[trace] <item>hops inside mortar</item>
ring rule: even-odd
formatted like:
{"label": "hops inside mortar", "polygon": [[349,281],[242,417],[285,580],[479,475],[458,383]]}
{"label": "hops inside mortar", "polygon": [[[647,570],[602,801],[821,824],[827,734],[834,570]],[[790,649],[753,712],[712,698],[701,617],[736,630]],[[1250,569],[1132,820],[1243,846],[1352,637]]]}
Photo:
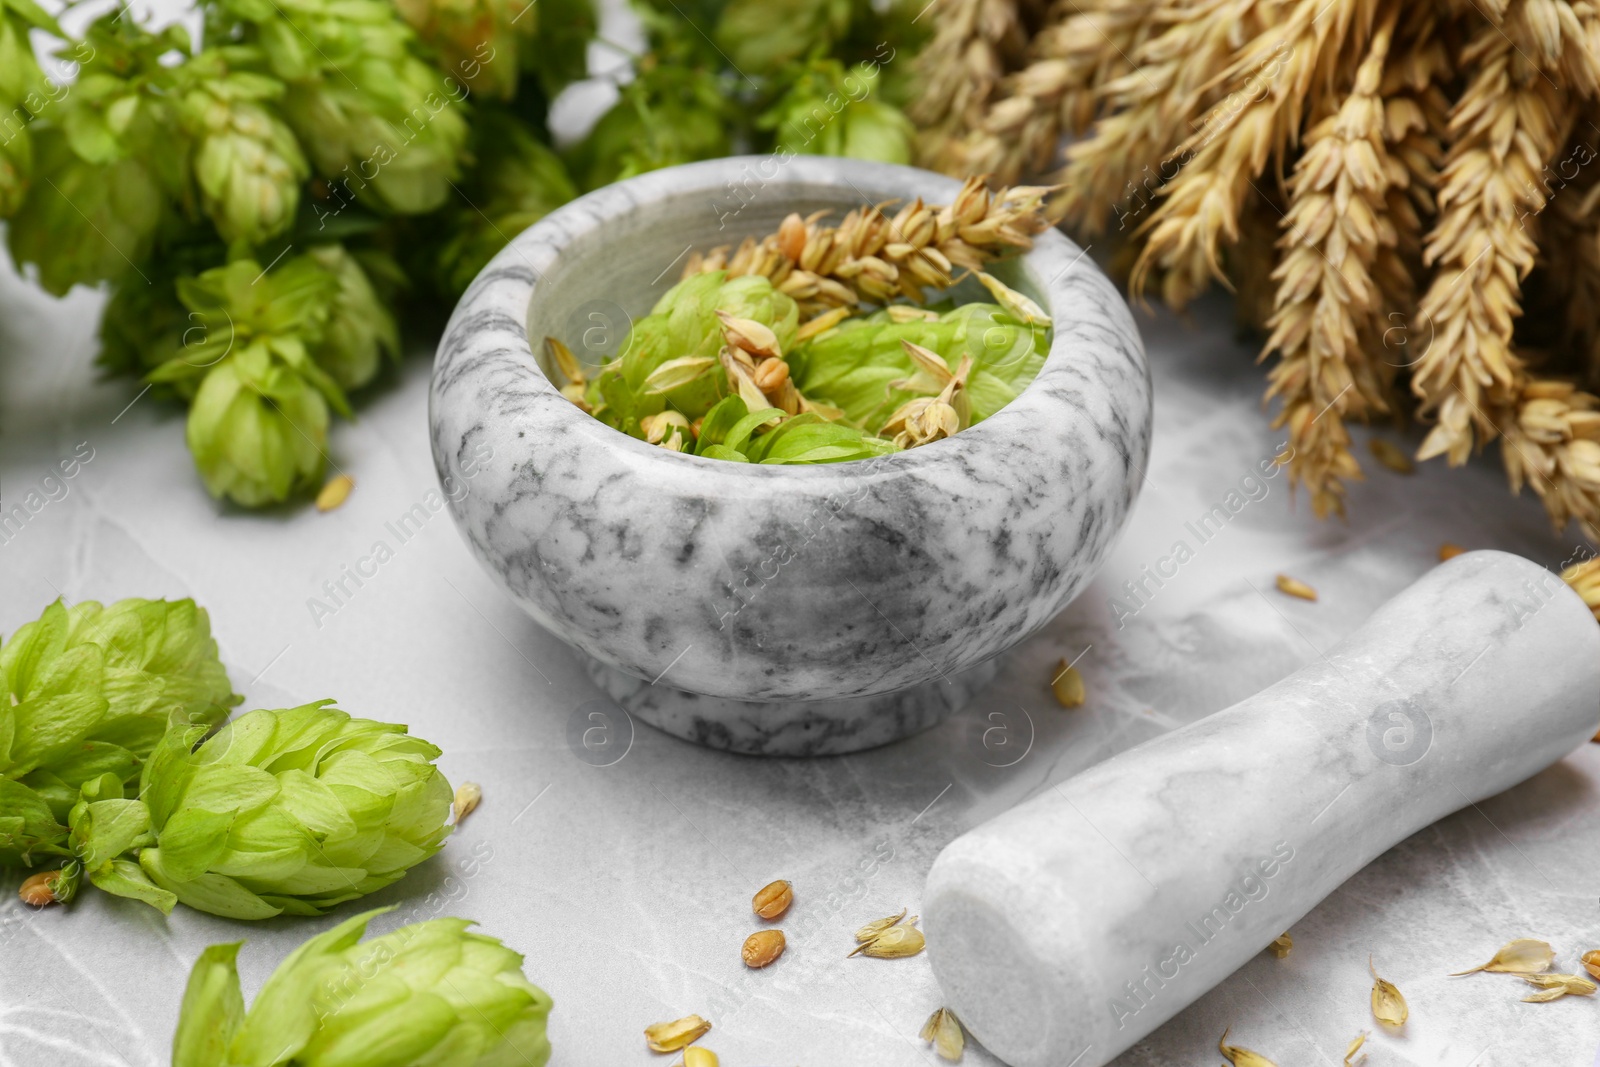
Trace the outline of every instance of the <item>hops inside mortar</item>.
{"label": "hops inside mortar", "polygon": [[[836,228],[794,214],[765,239],[692,257],[682,279],[632,328],[617,357],[599,368],[586,368],[562,340],[546,338],[547,365],[569,400],[618,430],[666,449],[735,462],[802,464],[865,459],[947,438],[981,420],[1014,398],[1037,374],[1048,351],[1050,319],[1036,303],[983,270],[992,260],[1031,245],[1031,236],[1048,225],[1040,206],[1049,189],[1015,188],[992,194],[973,178],[949,207],[931,207],[915,200],[890,218],[882,205],[850,212]],[[969,273],[974,273],[995,302],[923,304],[927,291],[943,292]]]}

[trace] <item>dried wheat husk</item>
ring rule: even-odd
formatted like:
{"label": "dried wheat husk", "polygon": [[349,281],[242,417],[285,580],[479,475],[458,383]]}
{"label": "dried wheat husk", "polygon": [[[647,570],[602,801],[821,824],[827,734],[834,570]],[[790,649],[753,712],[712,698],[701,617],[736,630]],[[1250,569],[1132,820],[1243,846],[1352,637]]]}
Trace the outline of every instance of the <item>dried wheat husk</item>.
{"label": "dried wheat husk", "polygon": [[1519,492],[1525,483],[1539,496],[1558,531],[1571,520],[1577,520],[1590,540],[1600,540],[1600,398],[1577,388],[1573,383],[1552,379],[1525,378],[1518,381],[1519,395],[1512,417],[1502,418],[1499,427],[1504,437],[1501,454],[1514,492]]}
{"label": "dried wheat husk", "polygon": [[1019,63],[1028,42],[1016,0],[938,0],[917,17],[927,16],[932,24],[932,36],[913,60],[914,93],[907,111],[924,138],[933,141],[956,137],[978,126],[1000,80]]}

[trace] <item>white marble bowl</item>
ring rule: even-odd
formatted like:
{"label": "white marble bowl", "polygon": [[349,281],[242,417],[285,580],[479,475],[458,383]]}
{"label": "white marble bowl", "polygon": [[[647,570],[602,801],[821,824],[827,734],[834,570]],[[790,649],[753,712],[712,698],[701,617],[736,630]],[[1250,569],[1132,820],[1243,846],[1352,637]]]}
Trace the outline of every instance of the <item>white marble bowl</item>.
{"label": "white marble bowl", "polygon": [[670,168],[609,186],[568,204],[521,234],[484,269],[455,311],[438,349],[429,405],[433,450],[457,522],[480,561],[536,621],[594,659],[593,675],[622,707],[682,737],[740,751],[795,755],[851,751],[922,729],[957,708],[994,673],[993,659],[1043,625],[1088,584],[1125,521],[1141,483],[1150,437],[1151,391],[1143,347],[1124,300],[1077,246],[1053,230],[997,273],[1039,301],[1054,318],[1053,344],[1041,373],[1012,404],[954,438],[872,461],[794,467],[745,465],[675,454],[629,438],[583,413],[559,394],[535,354],[551,334],[597,364],[614,352],[631,316],[642,316],[678,277],[687,252],[770,232],[786,214],[920,196],[930,203],[948,203],[959,184],[922,170],[840,159],[745,157]]}

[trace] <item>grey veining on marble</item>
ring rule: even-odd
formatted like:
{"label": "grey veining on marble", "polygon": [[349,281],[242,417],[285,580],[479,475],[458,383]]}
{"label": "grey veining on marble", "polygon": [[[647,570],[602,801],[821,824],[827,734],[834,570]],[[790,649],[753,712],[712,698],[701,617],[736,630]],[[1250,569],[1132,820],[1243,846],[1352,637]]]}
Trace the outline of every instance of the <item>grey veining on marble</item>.
{"label": "grey veining on marble", "polygon": [[668,733],[706,746],[751,755],[820,756],[853,752],[885,744],[929,728],[968,705],[996,676],[1000,656],[955,675],[937,678],[891,693],[835,700],[768,702],[741,701],[726,697],[703,695],[650,684],[589,657],[583,658],[588,676],[624,711]]}
{"label": "grey veining on marble", "polygon": [[1525,781],[1590,739],[1600,721],[1600,629],[1583,603],[1554,573],[1512,554],[1479,550],[1442,564],[1397,596],[1318,662],[1229,708],[1101,763],[950,843],[932,865],[924,901],[931,961],[951,1007],[988,1048],[1014,1067],[1100,1067],[1207,992],[1379,855],[1436,820]]}
{"label": "grey veining on marble", "polygon": [[[1052,349],[1039,376],[1008,407],[950,440],[872,461],[802,467],[739,465],[667,452],[620,434],[569,404],[546,377],[529,343],[555,334],[577,350],[643,312],[675,281],[686,252],[772,231],[786,213],[917,196],[946,203],[959,184],[923,171],[856,160],[731,158],[658,171],[590,193],[523,232],[485,269],[459,304],[439,346],[430,401],[433,453],[442,479],[473,478],[471,493],[451,498],[454,518],[479,561],[535,620],[585,653],[646,682],[738,701],[838,701],[889,694],[968,671],[1037,631],[1091,580],[1128,516],[1144,475],[1152,401],[1144,349],[1125,303],[1098,268],[1053,230],[1000,272],[1036,296],[1055,320]],[[875,704],[830,713],[837,731],[856,725],[862,746],[883,735],[864,721]],[[729,737],[729,746],[784,751],[757,735]],[[750,719],[739,714],[726,727],[742,736]]]}

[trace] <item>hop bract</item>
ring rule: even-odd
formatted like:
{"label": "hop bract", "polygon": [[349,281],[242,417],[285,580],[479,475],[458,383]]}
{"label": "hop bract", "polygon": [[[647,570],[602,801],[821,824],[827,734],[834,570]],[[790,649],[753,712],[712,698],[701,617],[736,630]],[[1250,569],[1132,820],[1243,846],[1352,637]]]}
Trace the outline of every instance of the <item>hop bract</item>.
{"label": "hop bract", "polygon": [[469,920],[442,918],[411,925],[365,942],[360,940],[372,918],[389,908],[355,916],[300,946],[275,970],[246,1013],[236,967],[239,943],[210,946],[199,957],[188,981],[173,1047],[172,1067],[497,1067],[543,1067],[551,1052],[545,1030],[552,999],[522,974],[523,957],[494,938],[469,931]]}
{"label": "hop bract", "polygon": [[108,776],[119,784],[134,782],[172,719],[204,731],[227,717],[226,707],[238,702],[218,657],[207,614],[192,601],[127,599],[108,606],[88,600],[68,608],[58,600],[36,621],[24,625],[0,647],[0,863],[32,863],[35,858],[72,855],[66,846],[68,818],[83,785]]}
{"label": "hop bract", "polygon": [[432,763],[440,750],[398,725],[354,718],[322,701],[291,709],[250,711],[200,744],[204,729],[170,731],[144,768],[140,786],[155,844],[139,849],[138,863],[149,883],[167,896],[110,889],[124,896],[137,896],[169,911],[174,902],[233,919],[263,919],[283,913],[313,915],[391,884],[442,847],[453,794],[447,780]]}

